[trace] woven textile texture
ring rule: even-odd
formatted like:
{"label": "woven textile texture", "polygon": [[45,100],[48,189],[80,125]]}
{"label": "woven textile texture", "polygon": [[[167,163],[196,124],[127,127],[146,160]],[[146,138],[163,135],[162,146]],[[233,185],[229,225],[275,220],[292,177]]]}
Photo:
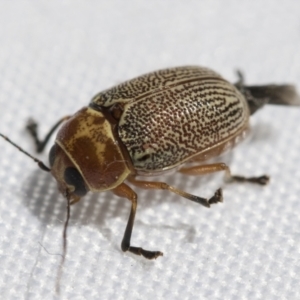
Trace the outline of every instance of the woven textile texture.
{"label": "woven textile texture", "polygon": [[[188,192],[205,197],[210,197],[219,186],[223,187],[224,203],[215,205],[208,209],[166,191],[147,191],[136,189],[139,197],[138,208],[132,239],[132,245],[163,251],[164,255],[153,262],[121,251],[120,245],[130,209],[130,202],[115,196],[109,192],[90,194],[71,208],[71,217],[68,229],[68,249],[60,284],[61,288],[59,296],[54,290],[62,252],[62,233],[66,212],[66,201],[58,192],[54,179],[47,173],[40,170],[34,162],[1,139],[0,146],[0,298],[6,300],[17,299],[197,299],[290,299],[300,299],[300,108],[267,106],[253,116],[251,121],[252,131],[248,138],[233,151],[218,159],[229,164],[233,173],[247,175],[269,174],[271,178],[270,185],[263,187],[247,184],[224,184],[222,174],[194,177],[177,174],[158,178]],[[7,135],[30,153],[35,153],[33,144],[24,128],[29,116],[39,121],[41,136],[62,116],[73,114],[88,103],[94,94],[121,82],[150,71],[172,66],[197,65],[210,67],[232,82],[237,80],[235,70],[243,70],[247,84],[292,83],[300,89],[300,1],[237,1],[233,0],[195,1],[139,1],[135,0],[121,1],[54,1],[0,1],[0,132]],[[48,164],[48,153],[54,137],[45,152],[37,156]]]}

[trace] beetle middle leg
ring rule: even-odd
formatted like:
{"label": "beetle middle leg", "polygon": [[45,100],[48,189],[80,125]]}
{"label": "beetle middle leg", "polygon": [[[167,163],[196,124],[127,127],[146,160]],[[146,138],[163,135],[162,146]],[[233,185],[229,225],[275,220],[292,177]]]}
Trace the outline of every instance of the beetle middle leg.
{"label": "beetle middle leg", "polygon": [[33,138],[36,146],[36,151],[39,153],[41,153],[44,149],[47,143],[54,132],[59,126],[62,123],[70,118],[70,116],[66,116],[62,118],[58,121],[58,122],[54,124],[45,137],[44,140],[41,140],[38,136],[38,125],[33,119],[29,119],[27,124],[26,128],[30,134]]}
{"label": "beetle middle leg", "polygon": [[163,182],[147,181],[137,180],[134,176],[133,178],[132,176],[127,178],[128,181],[134,185],[141,188],[146,189],[156,189],[167,190],[192,201],[202,205],[206,207],[210,207],[211,204],[213,204],[224,201],[223,200],[222,189],[218,189],[212,197],[208,199],[197,196],[186,192],[169,185],[168,184]]}
{"label": "beetle middle leg", "polygon": [[247,177],[235,175],[231,175],[231,172],[229,167],[224,163],[213,163],[215,164],[197,165],[199,166],[184,167],[179,170],[179,172],[184,174],[191,175],[200,175],[207,174],[220,171],[225,171],[226,173],[226,180],[230,182],[249,182],[258,184],[262,185],[266,185],[269,181],[269,176],[265,175],[260,176],[256,177]]}
{"label": "beetle middle leg", "polygon": [[130,245],[131,236],[136,212],[137,204],[137,196],[135,192],[127,185],[124,183],[121,184],[114,189],[112,190],[114,194],[120,197],[125,198],[126,198],[132,202],[131,210],[127,225],[125,230],[123,239],[121,244],[121,248],[124,252],[128,251],[133,253],[137,255],[141,255],[148,259],[155,259],[158,257],[163,255],[163,253],[159,251],[152,251],[144,250],[143,248],[139,247],[135,247]]}

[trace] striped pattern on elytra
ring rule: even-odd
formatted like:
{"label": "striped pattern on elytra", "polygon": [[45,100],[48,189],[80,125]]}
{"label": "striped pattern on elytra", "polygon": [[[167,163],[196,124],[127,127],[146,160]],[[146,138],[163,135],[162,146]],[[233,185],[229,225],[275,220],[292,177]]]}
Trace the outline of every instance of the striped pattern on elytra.
{"label": "striped pattern on elytra", "polygon": [[206,68],[198,67],[181,67],[157,71],[141,76],[98,94],[92,99],[92,103],[108,107],[120,102],[123,106],[123,112],[119,122],[118,134],[128,151],[136,170],[141,173],[150,171],[154,173],[173,168],[201,154],[212,152],[216,149],[221,153],[230,143],[234,145],[239,136],[243,135],[248,127],[249,109],[245,99],[235,87],[226,81],[218,74]]}
{"label": "striped pattern on elytra", "polygon": [[107,89],[97,94],[92,98],[91,103],[94,103],[100,106],[108,107],[118,102],[126,102],[139,99],[145,97],[145,94],[150,94],[158,90],[166,88],[168,86],[177,85],[178,82],[198,80],[201,78],[210,78],[208,77],[223,79],[220,75],[213,71],[207,68],[195,66],[188,66],[186,67],[178,67],[160,70],[143,75],[120,84],[109,89]]}

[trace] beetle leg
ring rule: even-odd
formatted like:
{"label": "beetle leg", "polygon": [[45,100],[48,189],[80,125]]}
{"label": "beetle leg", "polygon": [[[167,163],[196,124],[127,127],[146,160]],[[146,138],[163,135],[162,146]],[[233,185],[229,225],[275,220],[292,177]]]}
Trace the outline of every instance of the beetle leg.
{"label": "beetle leg", "polygon": [[210,204],[214,204],[218,202],[222,202],[223,200],[222,190],[218,189],[213,196],[209,199],[204,198],[190,194],[174,187],[169,185],[168,184],[163,182],[145,181],[136,180],[134,177],[127,177],[128,181],[134,185],[141,188],[146,189],[155,189],[168,190],[180,196],[185,198],[202,205],[206,207],[210,207]]}
{"label": "beetle leg", "polygon": [[141,255],[148,259],[155,259],[158,257],[163,255],[163,253],[159,251],[151,251],[145,250],[140,247],[134,247],[130,245],[131,236],[134,223],[135,216],[137,205],[137,196],[135,192],[127,185],[123,183],[114,189],[112,190],[114,194],[120,197],[126,198],[132,202],[131,210],[127,225],[125,231],[123,239],[121,244],[121,248],[124,252],[128,251],[133,253],[137,255]]}
{"label": "beetle leg", "polygon": [[244,77],[241,71],[237,70],[238,80],[234,85],[239,91],[243,94],[247,101],[249,106],[251,115],[266,104],[287,105],[296,106],[300,106],[300,98],[294,86],[285,84],[286,85],[277,85],[273,84],[257,86],[246,86],[245,83]]}
{"label": "beetle leg", "polygon": [[265,175],[260,176],[256,177],[246,177],[242,176],[232,175],[231,174],[230,168],[224,163],[213,163],[215,164],[199,165],[200,166],[185,167],[180,169],[179,172],[184,174],[191,175],[199,175],[211,173],[213,172],[224,171],[226,172],[226,180],[230,182],[249,182],[258,184],[262,185],[266,185],[269,181],[269,176]]}
{"label": "beetle leg", "polygon": [[62,118],[53,126],[45,137],[44,140],[41,141],[38,136],[38,125],[33,119],[29,119],[27,123],[26,128],[30,134],[33,138],[36,146],[36,151],[39,153],[41,153],[45,147],[51,136],[61,123],[69,119],[72,116],[66,116]]}

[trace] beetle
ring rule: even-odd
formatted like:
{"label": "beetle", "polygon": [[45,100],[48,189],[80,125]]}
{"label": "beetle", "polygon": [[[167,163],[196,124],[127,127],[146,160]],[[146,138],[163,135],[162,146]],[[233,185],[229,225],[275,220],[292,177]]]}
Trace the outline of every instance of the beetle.
{"label": "beetle", "polygon": [[73,115],[62,118],[54,125],[43,141],[38,138],[37,125],[32,119],[28,124],[27,128],[35,140],[37,152],[43,151],[51,135],[62,124],[49,154],[50,168],[22,149],[2,133],[1,136],[38,163],[40,168],[51,173],[56,180],[59,190],[67,199],[69,204],[76,203],[89,192],[111,191],[116,195],[131,201],[131,210],[121,245],[122,250],[153,259],[164,254],[160,251],[145,250],[141,247],[132,246],[130,242],[137,206],[137,196],[130,184],[141,188],[167,190],[207,207],[223,200],[222,190],[218,189],[209,199],[193,195],[162,182],[137,179],[149,175],[153,176],[175,171],[191,175],[200,175],[220,171],[225,171],[230,181],[251,182],[262,185],[267,184],[269,177],[265,175],[257,177],[232,176],[226,163],[204,163],[209,159],[217,156],[236,145],[249,131],[249,117],[258,109],[267,103],[290,105],[299,105],[299,98],[293,85],[281,85],[245,86],[242,74],[238,72],[239,80],[236,84],[231,84],[215,72],[207,68],[195,66],[185,66],[156,71],[125,82],[95,95],[88,106],[83,108]]}

